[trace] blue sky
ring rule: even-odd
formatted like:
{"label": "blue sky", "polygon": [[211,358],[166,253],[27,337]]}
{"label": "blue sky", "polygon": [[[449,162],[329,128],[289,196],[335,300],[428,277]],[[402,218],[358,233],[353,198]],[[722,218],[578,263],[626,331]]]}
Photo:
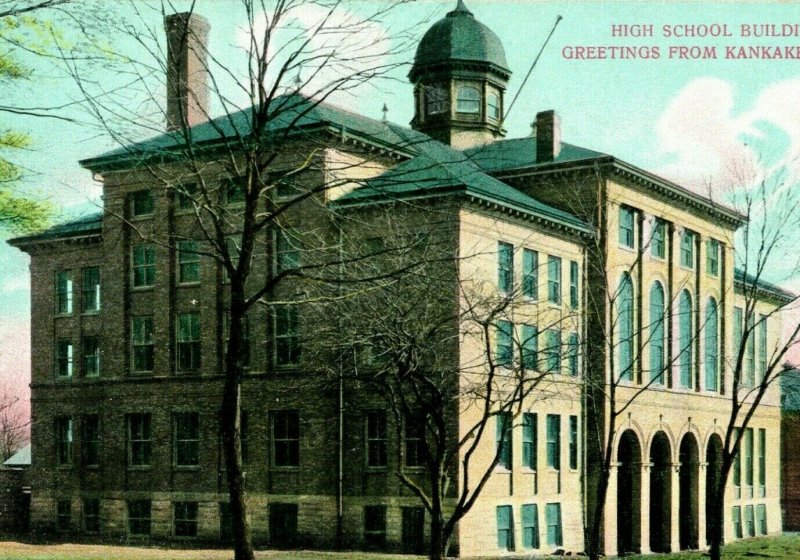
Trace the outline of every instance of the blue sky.
{"label": "blue sky", "polygon": [[[507,100],[517,93],[523,78],[559,14],[563,18],[507,121],[508,137],[526,136],[537,110],[554,109],[562,116],[563,140],[610,154],[698,189],[707,178],[724,181],[730,163],[759,157],[772,162],[800,155],[800,60],[725,60],[726,45],[800,46],[800,37],[747,39],[739,37],[740,25],[798,23],[799,2],[580,2],[465,0],[477,18],[501,36],[512,72]],[[57,220],[91,211],[99,202],[100,188],[76,161],[116,146],[95,128],[87,125],[2,115],[2,126],[25,130],[33,137],[33,148],[15,159],[29,170],[24,190],[51,200],[60,212]],[[29,298],[27,257],[0,240],[0,375],[28,379]],[[388,105],[390,121],[406,124],[412,118],[412,88],[405,78],[407,66],[394,73],[395,80],[382,82],[336,99],[337,103],[379,119],[383,103]],[[239,68],[242,18],[238,0],[199,0],[195,8],[211,22],[210,49],[233,68]],[[62,104],[80,99],[74,84],[56,69],[31,59],[34,79],[15,85],[11,97],[21,104]],[[455,0],[409,3],[372,30],[389,36],[409,27],[419,37],[433,22],[455,6]],[[563,54],[576,46],[614,46],[659,47],[659,59],[567,60]],[[663,38],[663,25],[727,25],[732,37]],[[708,60],[670,59],[668,53],[671,46],[716,47],[719,58]],[[654,37],[612,37],[611,25],[653,24]],[[135,1],[146,23],[160,34],[160,14]],[[351,0],[344,5],[356,17],[369,13],[378,4]],[[120,51],[142,53],[122,36],[109,39]],[[89,71],[91,78],[118,84],[120,78],[96,68]],[[78,111],[73,114],[85,122],[89,117]],[[133,17],[130,6],[119,15]],[[185,8],[187,2],[175,2],[177,9]]]}

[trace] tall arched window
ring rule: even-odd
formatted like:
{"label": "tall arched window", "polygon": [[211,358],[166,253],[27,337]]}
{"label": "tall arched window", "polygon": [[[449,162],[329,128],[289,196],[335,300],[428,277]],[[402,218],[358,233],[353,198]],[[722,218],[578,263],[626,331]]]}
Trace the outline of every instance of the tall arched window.
{"label": "tall arched window", "polygon": [[692,317],[692,300],[688,290],[683,290],[680,296],[679,303],[679,316],[678,320],[679,350],[678,362],[680,375],[680,386],[684,388],[692,388],[693,356]]}
{"label": "tall arched window", "polygon": [[480,113],[480,92],[476,87],[466,86],[460,86],[457,90],[457,112],[464,113]]}
{"label": "tall arched window", "polygon": [[625,273],[622,277],[620,284],[617,303],[618,315],[619,349],[619,370],[621,380],[629,381],[633,381],[633,347],[634,337],[633,320],[634,316],[633,309],[633,285],[629,274]]}
{"label": "tall arched window", "polygon": [[494,120],[500,120],[501,117],[500,112],[500,99],[497,93],[493,92],[489,92],[487,96],[487,111],[488,117]]}
{"label": "tall arched window", "polygon": [[650,375],[654,384],[663,385],[664,383],[665,346],[664,325],[664,291],[660,282],[654,282],[650,291],[649,311],[650,331],[649,335],[650,353]]}
{"label": "tall arched window", "polygon": [[718,313],[717,303],[714,298],[710,297],[706,305],[705,330],[705,350],[704,354],[705,376],[705,389],[709,391],[717,391],[718,385]]}

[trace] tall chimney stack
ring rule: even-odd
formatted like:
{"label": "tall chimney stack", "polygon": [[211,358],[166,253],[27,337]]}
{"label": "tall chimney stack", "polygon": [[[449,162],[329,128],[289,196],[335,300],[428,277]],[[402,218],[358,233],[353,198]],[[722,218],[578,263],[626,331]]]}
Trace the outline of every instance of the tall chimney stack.
{"label": "tall chimney stack", "polygon": [[543,162],[552,161],[557,158],[561,150],[561,127],[560,118],[554,110],[549,110],[537,113],[535,122],[536,134],[536,162]]}
{"label": "tall chimney stack", "polygon": [[206,19],[193,13],[179,13],[166,16],[165,23],[167,42],[167,105],[166,114],[168,131],[178,130],[186,126],[191,127],[208,120],[208,72],[206,47],[209,25]]}

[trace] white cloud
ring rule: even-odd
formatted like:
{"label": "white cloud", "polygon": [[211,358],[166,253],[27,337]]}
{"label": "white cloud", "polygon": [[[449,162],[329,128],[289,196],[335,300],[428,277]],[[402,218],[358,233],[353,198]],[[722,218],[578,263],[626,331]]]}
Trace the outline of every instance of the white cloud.
{"label": "white cloud", "polygon": [[9,293],[23,291],[28,291],[29,287],[28,277],[27,274],[20,274],[17,276],[11,277],[4,282],[0,290],[4,293]]}
{"label": "white cloud", "polygon": [[[743,111],[736,111],[737,92],[730,83],[720,79],[705,77],[690,82],[671,101],[657,122],[656,129],[659,157],[670,161],[655,171],[707,195],[710,184],[717,194],[726,185],[740,183],[742,176],[759,177],[768,172],[767,166],[775,167],[787,164],[797,173],[796,161],[800,153],[800,114],[795,107],[800,94],[800,79],[790,79],[771,84],[758,93],[752,105]],[[785,134],[787,145],[777,146],[775,136],[764,124]]]}

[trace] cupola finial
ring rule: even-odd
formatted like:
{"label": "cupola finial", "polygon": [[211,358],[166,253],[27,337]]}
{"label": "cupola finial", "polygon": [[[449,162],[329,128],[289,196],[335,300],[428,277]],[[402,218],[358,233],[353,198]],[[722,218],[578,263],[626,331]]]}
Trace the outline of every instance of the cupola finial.
{"label": "cupola finial", "polygon": [[447,15],[451,16],[463,14],[473,16],[472,12],[467,8],[463,0],[458,0],[456,8],[451,12]]}

